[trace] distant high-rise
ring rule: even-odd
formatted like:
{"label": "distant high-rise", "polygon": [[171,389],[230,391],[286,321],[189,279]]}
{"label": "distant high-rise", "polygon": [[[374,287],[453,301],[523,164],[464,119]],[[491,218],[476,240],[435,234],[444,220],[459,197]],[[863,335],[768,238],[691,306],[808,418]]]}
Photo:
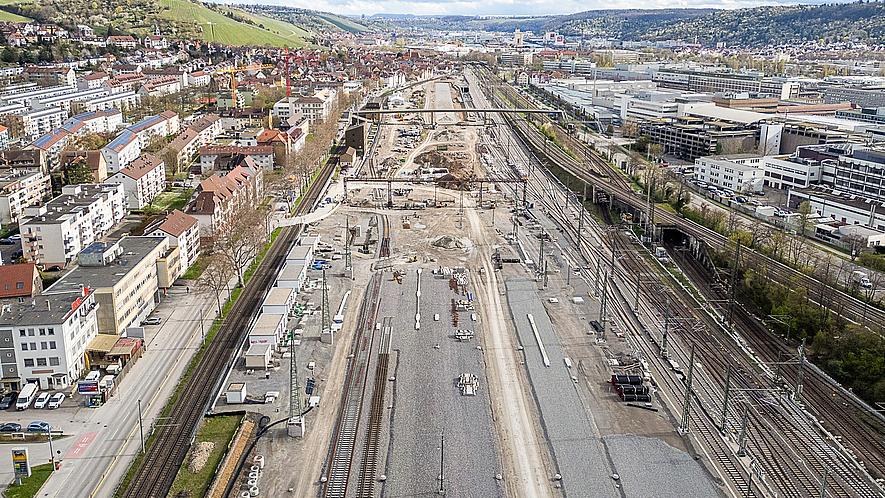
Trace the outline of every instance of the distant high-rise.
{"label": "distant high-rise", "polygon": [[522,47],[524,43],[524,33],[517,29],[514,33],[513,40],[513,46],[519,48],[517,47]]}

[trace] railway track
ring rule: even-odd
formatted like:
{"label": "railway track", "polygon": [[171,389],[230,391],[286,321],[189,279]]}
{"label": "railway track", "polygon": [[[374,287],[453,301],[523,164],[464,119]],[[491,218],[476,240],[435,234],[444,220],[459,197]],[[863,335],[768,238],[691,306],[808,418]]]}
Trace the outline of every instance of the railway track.
{"label": "railway track", "polygon": [[[345,498],[356,489],[356,495],[362,497],[371,496],[374,485],[384,409],[383,404],[389,349],[390,332],[389,325],[381,331],[377,326],[380,303],[380,292],[383,279],[381,272],[376,272],[372,277],[358,321],[357,335],[354,340],[347,372],[341,405],[323,478],[322,497],[327,498]],[[369,389],[373,391],[369,402],[369,412],[362,455],[357,452],[362,431],[363,411]],[[377,335],[380,340],[374,383],[370,382],[369,373]],[[379,215],[379,233],[389,235],[389,222],[386,216]],[[381,257],[382,247],[380,241],[376,256]],[[359,471],[354,472],[355,464]],[[389,252],[389,237],[387,247]]]}
{"label": "railway track", "polygon": [[[149,446],[124,494],[127,498],[161,498],[166,497],[178,471],[183,462],[199,423],[219,390],[221,380],[242,345],[250,325],[287,254],[301,230],[302,226],[290,226],[282,229],[216,333],[207,346],[192,375],[186,382],[165,423],[158,426],[153,444]],[[319,196],[334,169],[331,164],[326,164],[305,194],[304,201],[300,203],[298,214],[303,214]]]}
{"label": "railway track", "polygon": [[[604,159],[600,157],[589,147],[555,126],[557,137],[574,147],[573,156],[557,146],[548,144],[546,139],[532,124],[518,116],[504,116],[523,139],[537,154],[548,157],[552,163],[585,182],[614,196],[620,201],[641,212],[647,207],[645,198],[635,192],[632,186]],[[757,267],[766,268],[771,279],[780,282],[786,282],[814,290],[826,285],[817,279],[770,258],[753,250],[746,250],[745,258]],[[841,310],[843,317],[868,325],[876,329],[885,323],[885,310],[874,307],[835,288],[833,294],[833,307]],[[675,227],[696,239],[705,242],[711,249],[722,250],[728,248],[728,238],[678,215],[659,209],[655,214],[655,221],[658,225]],[[501,94],[494,94],[495,103],[504,106],[515,103],[536,107],[508,85],[503,85],[489,77],[483,71],[481,80]],[[533,115],[532,119],[539,119],[542,124],[551,123],[550,119],[543,116]]]}
{"label": "railway track", "polygon": [[[776,481],[784,496],[806,496],[819,493],[821,476],[829,470],[828,496],[847,497],[874,497],[881,496],[864,477],[857,477],[856,470],[845,458],[824,442],[808,423],[798,424],[797,420],[807,418],[798,413],[784,413],[796,406],[789,403],[781,407],[773,407],[771,399],[754,392],[747,400],[753,407],[748,412],[751,420],[747,446],[751,455],[761,456],[766,465],[758,464],[754,466],[758,475],[768,481]],[[711,363],[712,368],[706,370],[720,387],[724,384],[724,373],[728,365],[741,363],[741,359],[722,354],[731,338],[723,334],[720,338],[691,328],[675,326],[672,331],[697,344],[706,363]],[[667,313],[685,319],[696,314],[691,304],[687,305],[676,296],[666,305],[660,292],[654,292],[650,296],[659,314],[664,315],[664,307],[673,308]],[[743,364],[738,370],[731,372],[737,387],[755,389],[767,381],[751,364]],[[731,450],[724,448],[725,453],[713,450],[714,457],[740,490],[748,482],[727,455]],[[722,392],[701,384],[695,391],[695,396],[708,408],[722,406]],[[627,271],[619,275],[626,281],[627,273],[635,274],[648,270],[638,258],[624,257],[620,261]],[[699,432],[707,444],[714,448],[722,443],[718,435],[711,433],[708,425],[698,424]],[[532,193],[547,204],[546,209],[564,218],[568,216],[562,205],[549,205],[545,194],[536,191]],[[741,416],[737,411],[736,403],[731,403],[728,418],[739,423]],[[564,219],[563,227],[570,227],[569,220]],[[692,412],[692,423],[696,423],[697,417]],[[707,324],[716,331],[718,324]],[[623,242],[619,240],[620,250],[624,251]],[[682,357],[683,364],[687,364],[687,358]],[[729,434],[736,434],[733,428]]]}

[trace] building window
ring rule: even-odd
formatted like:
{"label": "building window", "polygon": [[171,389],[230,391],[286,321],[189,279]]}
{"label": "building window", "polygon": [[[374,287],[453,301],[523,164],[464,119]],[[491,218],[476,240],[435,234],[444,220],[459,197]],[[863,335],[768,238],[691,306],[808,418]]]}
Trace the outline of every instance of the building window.
{"label": "building window", "polygon": [[33,328],[29,328],[28,331],[28,336],[34,336],[35,334],[35,330]]}
{"label": "building window", "polygon": [[46,335],[46,329],[42,328],[40,328],[39,331],[39,335],[44,336]]}
{"label": "building window", "polygon": [[24,366],[27,367],[33,367],[34,365],[34,360],[32,359],[25,359],[24,362]]}
{"label": "building window", "polygon": [[23,289],[23,282],[17,282],[16,285],[16,289]]}
{"label": "building window", "polygon": [[46,348],[47,350],[48,345],[46,341],[42,341],[41,344],[41,349],[45,350]]}
{"label": "building window", "polygon": [[37,350],[37,344],[35,343],[30,343],[30,349],[33,350]]}
{"label": "building window", "polygon": [[27,351],[28,349],[28,344],[26,343],[22,343],[21,346],[23,351]]}
{"label": "building window", "polygon": [[25,337],[26,335],[26,333],[24,329],[19,329],[20,337]]}
{"label": "building window", "polygon": [[48,335],[52,336],[55,335],[54,330],[55,329],[51,327],[49,328],[48,329]]}
{"label": "building window", "polygon": [[58,357],[50,357],[49,360],[49,365],[52,366],[58,366],[60,363],[60,361]]}
{"label": "building window", "polygon": [[47,359],[45,358],[37,358],[36,361],[36,365],[39,366],[47,366]]}
{"label": "building window", "polygon": [[49,348],[52,349],[56,349],[56,341],[49,341]]}

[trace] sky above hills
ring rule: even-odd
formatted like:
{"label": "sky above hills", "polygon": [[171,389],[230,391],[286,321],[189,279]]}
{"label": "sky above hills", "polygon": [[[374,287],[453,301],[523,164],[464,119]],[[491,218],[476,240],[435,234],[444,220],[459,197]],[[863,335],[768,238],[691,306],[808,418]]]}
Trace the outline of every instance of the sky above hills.
{"label": "sky above hills", "polygon": [[[793,5],[801,2],[793,1],[722,0],[647,0],[638,4],[635,0],[490,0],[312,0],[252,0],[245,3],[269,3],[329,12],[346,15],[399,14],[430,15],[504,15],[508,16],[568,14],[597,9],[618,9],[697,8],[731,9],[766,5]],[[800,3],[807,5],[827,2],[813,0]]]}

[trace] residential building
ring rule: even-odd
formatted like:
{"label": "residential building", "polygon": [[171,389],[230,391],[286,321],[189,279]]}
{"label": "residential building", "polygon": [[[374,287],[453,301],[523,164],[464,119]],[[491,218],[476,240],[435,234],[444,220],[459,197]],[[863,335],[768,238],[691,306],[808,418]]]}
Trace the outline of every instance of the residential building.
{"label": "residential building", "polygon": [[69,113],[60,107],[52,107],[38,110],[27,111],[21,115],[24,129],[24,136],[33,140],[49,132],[54,128],[61,127]]}
{"label": "residential building", "polygon": [[178,77],[170,75],[152,79],[144,83],[137,93],[142,97],[147,96],[158,97],[178,92],[181,90],[181,82]]}
{"label": "residential building", "polygon": [[77,87],[80,89],[88,89],[101,88],[104,81],[110,78],[110,75],[104,72],[93,72],[88,74],[78,76],[76,80]]}
{"label": "residential building", "polygon": [[165,189],[166,182],[165,175],[165,166],[163,160],[149,153],[145,153],[120,171],[110,176],[104,183],[115,183],[123,186],[126,199],[127,208],[131,210],[138,210],[142,209],[151,203],[153,199]]}
{"label": "residential building", "polygon": [[23,302],[26,300],[30,300],[42,292],[42,281],[35,263],[22,263],[20,264],[9,264],[0,266],[0,303],[7,304],[14,302]]}
{"label": "residential building", "polygon": [[170,247],[178,247],[180,252],[181,266],[185,271],[195,263],[200,251],[200,227],[197,219],[176,209],[158,220],[144,231],[145,235],[156,237],[160,236],[168,238]]}
{"label": "residential building", "polygon": [[153,137],[163,137],[178,133],[180,129],[180,120],[178,115],[173,111],[164,111],[156,115],[145,118],[126,128],[132,132],[138,134],[142,144],[148,144]]}
{"label": "residential building", "polygon": [[38,82],[50,81],[54,84],[60,85],[75,86],[77,82],[75,73],[73,67],[57,66],[26,66],[22,73],[24,81],[37,83]]}
{"label": "residential building", "polygon": [[25,208],[39,203],[47,199],[51,194],[50,177],[40,170],[23,170],[14,169],[3,171],[0,175],[0,221],[4,225],[12,223],[18,223],[19,217]]}
{"label": "residential building", "polygon": [[48,172],[44,150],[33,148],[30,149],[16,149],[0,150],[0,166],[7,169],[12,168],[34,170],[39,170],[44,172]]}
{"label": "residential building", "polygon": [[144,39],[144,47],[151,49],[164,50],[168,48],[169,46],[168,40],[165,37],[156,35],[147,35]]}
{"label": "residential building", "polygon": [[261,199],[263,195],[263,170],[255,165],[253,160],[248,157],[244,161],[252,167],[239,166],[223,176],[217,173],[203,180],[198,188],[195,196],[186,207],[185,212],[197,219],[200,225],[200,235],[204,243],[211,242],[215,235],[224,230],[230,225],[232,218],[242,206],[253,206],[257,199]]}
{"label": "residential building", "polygon": [[108,46],[115,45],[113,46],[118,46],[124,49],[134,49],[138,43],[136,39],[128,34],[124,36],[109,36],[106,42]]}
{"label": "residential building", "polygon": [[100,150],[105,158],[107,165],[108,174],[112,175],[124,168],[136,159],[141,154],[141,141],[138,135],[128,130],[124,130],[113,140]]}
{"label": "residential building", "polygon": [[73,116],[69,121],[77,121],[83,123],[87,132],[100,134],[114,132],[123,125],[123,116],[121,111],[113,108],[81,113]]}
{"label": "residential building", "polygon": [[60,107],[66,111],[70,112],[73,107],[74,103],[90,101],[99,98],[107,96],[109,92],[102,88],[89,88],[91,89],[79,90],[44,98],[32,100],[31,105],[32,109],[42,109],[56,107]]}
{"label": "residential building", "polygon": [[266,171],[273,171],[274,167],[274,151],[273,147],[264,145],[256,146],[223,146],[211,145],[199,148],[200,158],[200,169],[202,174],[206,174],[214,171],[228,171],[232,170],[242,162],[243,158],[247,156],[252,158],[258,166]]}
{"label": "residential building", "polygon": [[7,127],[0,125],[0,150],[5,150],[9,148],[9,132]]}
{"label": "residential building", "polygon": [[62,186],[62,194],[40,206],[26,207],[21,218],[20,227],[23,255],[27,260],[48,265],[58,264],[63,265],[73,260],[82,249],[110,231],[110,230],[126,216],[125,195],[121,184],[83,184]]}
{"label": "residential building", "polygon": [[203,71],[194,71],[196,72],[189,73],[187,77],[189,86],[193,86],[200,87],[209,85],[211,80],[211,76],[207,72]]}
{"label": "residential building", "polygon": [[70,289],[60,292],[50,290],[32,300],[10,304],[0,316],[0,362],[3,370],[3,383],[11,389],[19,389],[28,383],[36,383],[41,390],[58,390],[67,388],[80,377],[80,373],[88,368],[85,358],[86,345],[98,334],[97,319],[98,305],[93,291],[87,287]]}
{"label": "residential building", "polygon": [[133,73],[131,74],[123,74],[115,76],[106,80],[102,83],[102,87],[109,91],[111,93],[120,93],[135,92],[139,86],[148,80],[142,73]]}
{"label": "residential building", "polygon": [[83,113],[114,109],[131,109],[136,107],[140,102],[140,95],[132,91],[125,91],[123,92],[113,92],[109,94],[91,99],[72,103],[72,112]]}
{"label": "residential building", "polygon": [[316,92],[312,96],[294,97],[287,97],[274,104],[272,111],[272,115],[278,117],[283,121],[287,121],[291,116],[295,115],[299,111],[303,113],[311,124],[325,119],[331,112],[334,106],[337,96],[336,90],[332,89],[324,89]]}
{"label": "residential building", "polygon": [[695,159],[694,175],[696,179],[718,187],[731,190],[739,193],[762,192],[763,172],[760,166],[761,158],[757,156],[748,156],[729,158],[721,157],[703,157]]}
{"label": "residential building", "polygon": [[94,293],[97,306],[98,333],[120,335],[129,328],[138,326],[154,309],[159,297],[158,272],[158,261],[169,253],[168,239],[162,237],[142,237],[126,236],[112,244],[98,242],[91,244],[77,255],[78,266],[58,280],[48,291],[71,291],[85,285]]}
{"label": "residential building", "polygon": [[186,169],[198,152],[200,147],[209,145],[222,131],[221,122],[221,118],[215,114],[208,114],[194,121],[189,127],[184,130],[169,144],[169,148],[178,152],[178,161],[181,169]]}

